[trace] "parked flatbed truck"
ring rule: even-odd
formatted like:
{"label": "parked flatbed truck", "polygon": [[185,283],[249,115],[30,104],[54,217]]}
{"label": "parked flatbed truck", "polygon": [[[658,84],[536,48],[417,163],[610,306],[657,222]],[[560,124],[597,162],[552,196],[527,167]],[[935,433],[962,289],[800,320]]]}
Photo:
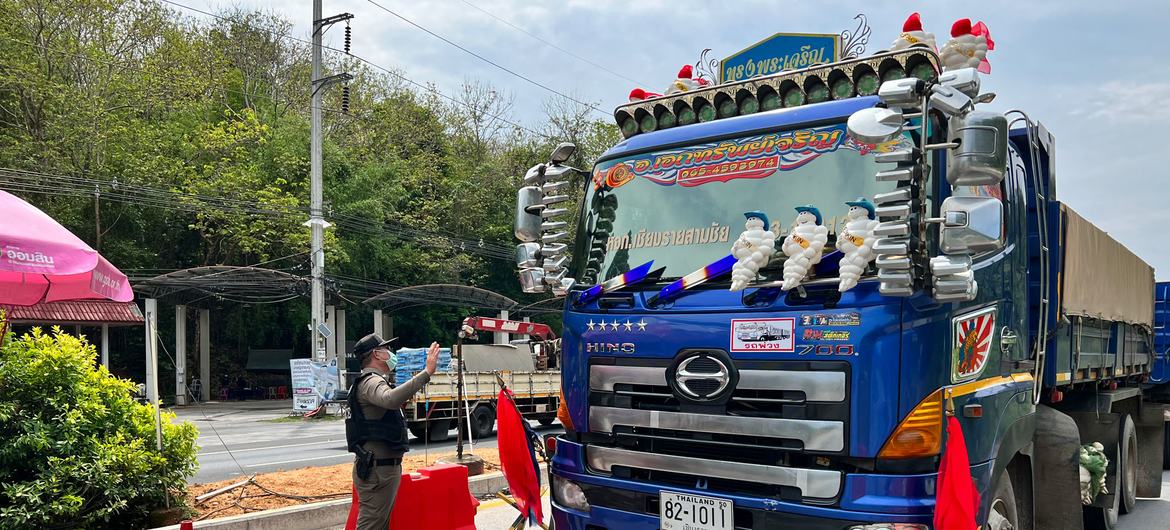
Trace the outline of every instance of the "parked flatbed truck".
{"label": "parked flatbed truck", "polygon": [[[1167,288],[1160,288],[1155,321],[1154,269],[1057,199],[1056,142],[1043,126],[1022,112],[989,112],[974,69],[946,70],[930,48],[909,48],[637,101],[617,107],[614,115],[626,138],[599,158],[588,176],[571,250],[556,219],[566,213],[569,145],[561,145],[546,163],[529,170],[517,204],[518,262],[524,289],[565,294],[562,369],[566,433],[557,439],[551,467],[553,518],[559,530],[906,529],[932,528],[948,404],[961,425],[980,502],[975,519],[985,530],[1111,528],[1139,496],[1159,496],[1164,458],[1168,370],[1165,331]],[[776,251],[743,291],[730,291],[730,250],[748,215],[771,214],[777,250],[801,233],[786,223],[794,215],[807,226],[813,211],[829,242],[794,289],[784,287],[788,251]],[[866,263],[857,286],[842,290],[840,235],[859,197],[873,204],[873,263]],[[1078,450],[1098,442],[1107,458],[1106,489],[1083,505]],[[788,332],[764,342],[745,342],[736,332],[778,325]]]}
{"label": "parked flatbed truck", "polygon": [[[556,418],[560,391],[560,372],[555,370],[548,371],[504,372],[464,372],[465,418],[469,418],[472,438],[477,440],[491,435],[494,430],[496,415],[496,399],[499,389],[495,374],[500,374],[514,393],[518,409],[526,419],[537,421],[542,425],[551,425]],[[423,391],[412,397],[404,406],[403,411],[409,430],[415,437],[432,441],[443,441],[449,437],[449,431],[456,426],[458,395],[457,374],[450,372],[436,372]]]}

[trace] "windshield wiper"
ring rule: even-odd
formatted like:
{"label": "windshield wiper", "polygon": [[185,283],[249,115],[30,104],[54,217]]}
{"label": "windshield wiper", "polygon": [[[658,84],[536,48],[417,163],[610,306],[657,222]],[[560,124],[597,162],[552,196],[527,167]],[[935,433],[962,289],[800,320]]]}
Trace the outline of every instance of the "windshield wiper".
{"label": "windshield wiper", "polygon": [[658,293],[647,300],[646,305],[651,306],[671,300],[687,290],[731,272],[733,265],[738,261],[733,255],[730,254],[716,261],[686,275],[665,287]]}
{"label": "windshield wiper", "polygon": [[593,286],[583,292],[576,300],[575,304],[580,305],[585,304],[597,299],[603,294],[615,291],[652,279],[656,279],[664,273],[665,267],[652,271],[650,269],[654,260],[651,260],[622,274],[604,282]]}

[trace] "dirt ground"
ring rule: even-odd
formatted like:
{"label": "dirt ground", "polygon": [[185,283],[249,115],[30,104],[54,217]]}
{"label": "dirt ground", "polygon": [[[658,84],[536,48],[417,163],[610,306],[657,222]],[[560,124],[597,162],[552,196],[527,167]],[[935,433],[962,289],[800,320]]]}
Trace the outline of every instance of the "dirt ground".
{"label": "dirt ground", "polygon": [[[240,482],[243,478],[237,478],[206,484],[191,484],[188,493],[188,503],[195,511],[195,520],[225,517],[258,511],[346,497],[351,494],[352,474],[352,463],[346,463],[332,466],[305,468],[257,475],[254,480],[255,484],[248,484],[207,500],[202,504],[196,504],[196,496]],[[424,462],[424,455],[409,455],[404,458],[403,465],[404,471],[411,471],[432,464],[441,459],[455,459],[453,454],[433,455]],[[476,449],[476,455],[484,459],[486,472],[498,471],[500,462],[497,449]]]}

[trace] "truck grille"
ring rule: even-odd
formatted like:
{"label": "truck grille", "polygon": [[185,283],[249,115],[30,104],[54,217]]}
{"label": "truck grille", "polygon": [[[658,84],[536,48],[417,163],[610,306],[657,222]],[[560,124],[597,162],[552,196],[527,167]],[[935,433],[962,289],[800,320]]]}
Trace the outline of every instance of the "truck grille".
{"label": "truck grille", "polygon": [[[764,361],[735,361],[740,380],[723,403],[696,403],[680,398],[666,381],[670,360],[594,358],[590,370],[589,432],[604,436],[605,443],[591,444],[587,451],[592,470],[648,480],[669,473],[675,480],[691,475],[695,480],[750,481],[746,478],[762,472],[775,479],[770,491],[790,491],[783,497],[798,497],[815,502],[834,498],[839,492],[841,473],[832,470],[795,467],[808,464],[815,455],[844,455],[848,421],[848,362]],[[690,364],[696,368],[701,359]]]}

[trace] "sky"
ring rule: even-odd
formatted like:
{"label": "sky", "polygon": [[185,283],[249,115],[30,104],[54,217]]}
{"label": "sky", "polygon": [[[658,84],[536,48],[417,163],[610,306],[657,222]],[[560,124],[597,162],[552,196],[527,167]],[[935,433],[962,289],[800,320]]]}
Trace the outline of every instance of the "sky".
{"label": "sky", "polygon": [[[323,14],[353,13],[353,53],[452,95],[466,79],[485,82],[514,97],[514,120],[537,129],[547,99],[561,97],[512,75],[402,21],[373,3],[380,5],[485,58],[556,91],[610,112],[636,86],[662,92],[683,64],[696,63],[703,48],[712,48],[711,57],[723,58],[777,32],[836,33],[856,27],[855,15],[864,12],[872,29],[867,50],[885,49],[898,34],[907,15],[916,10],[940,45],[948,38],[951,22],[962,17],[985,21],[998,47],[989,56],[993,73],[983,78],[983,89],[998,95],[984,110],[1022,109],[1056,136],[1057,197],[1154,265],[1158,280],[1170,280],[1170,237],[1156,234],[1170,227],[1170,176],[1161,125],[1170,125],[1170,41],[1165,34],[1170,15],[1170,1],[1004,0],[907,2],[822,0],[810,2],[740,0],[735,2],[668,0],[324,0]],[[278,13],[295,23],[295,35],[308,38],[312,13],[310,0],[175,0],[211,12],[236,6]],[[342,32],[339,27],[326,34],[325,43],[341,49]],[[551,43],[554,47],[500,21],[492,15]]]}

